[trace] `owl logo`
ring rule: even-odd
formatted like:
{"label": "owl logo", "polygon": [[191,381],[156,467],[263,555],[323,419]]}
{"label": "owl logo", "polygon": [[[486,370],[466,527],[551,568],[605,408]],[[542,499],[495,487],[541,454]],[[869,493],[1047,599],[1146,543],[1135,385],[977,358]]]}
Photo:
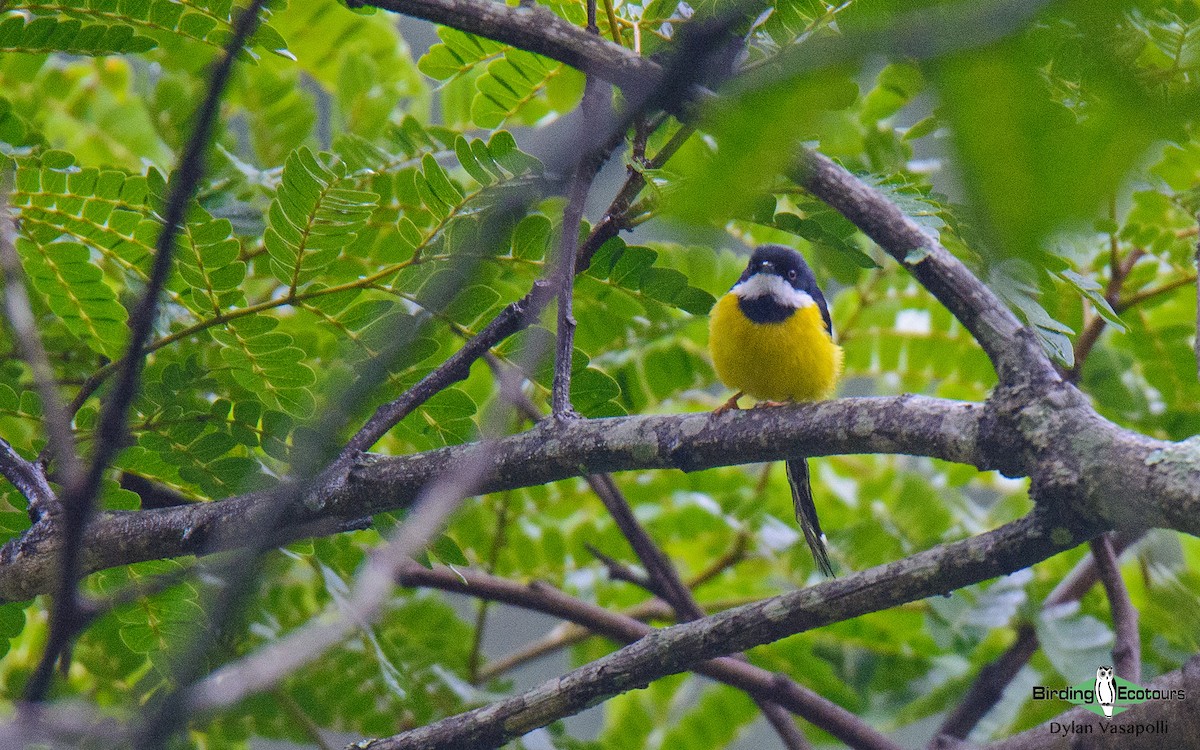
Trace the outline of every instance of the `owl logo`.
{"label": "owl logo", "polygon": [[1112,666],[1098,667],[1096,672],[1095,687],[1096,700],[1103,710],[1105,717],[1111,719],[1115,700],[1115,688]]}

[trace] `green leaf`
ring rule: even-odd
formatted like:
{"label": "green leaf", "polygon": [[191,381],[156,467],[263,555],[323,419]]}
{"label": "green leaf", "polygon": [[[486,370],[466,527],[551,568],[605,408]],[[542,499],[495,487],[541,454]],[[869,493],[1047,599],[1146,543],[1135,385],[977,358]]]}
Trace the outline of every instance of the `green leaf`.
{"label": "green leaf", "polygon": [[102,272],[92,263],[88,248],[81,244],[70,242],[55,242],[39,245],[23,237],[18,239],[16,246],[26,273],[33,286],[53,313],[65,324],[68,330],[95,351],[116,360],[122,355],[127,333],[125,323],[128,315],[113,291],[104,281]]}
{"label": "green leaf", "polygon": [[443,563],[449,565],[468,566],[469,561],[463,551],[453,539],[445,534],[440,534],[429,547],[429,553]]}
{"label": "green leaf", "polygon": [[1056,101],[1049,91],[1036,35],[1027,35],[940,61],[932,67],[932,76],[944,105],[941,111],[947,125],[953,129],[963,175],[972,196],[974,212],[997,239],[997,252],[1029,258],[1041,250],[1050,236],[1072,222],[1090,219],[1106,198],[1116,193],[1127,174],[1156,139],[1173,136],[1185,116],[1108,58],[1108,43],[1094,45],[1084,42],[1073,49],[1084,57],[1076,63],[1090,68],[1082,96]]}
{"label": "green leaf", "polygon": [[1098,314],[1118,330],[1125,331],[1125,326],[1118,315],[1113,309],[1105,296],[1102,288],[1098,282],[1083,276],[1067,268],[1059,274],[1090,301]]}
{"label": "green leaf", "polygon": [[271,270],[279,281],[294,290],[318,277],[356,237],[357,232],[362,230],[378,202],[377,194],[342,187],[343,179],[319,162],[307,148],[301,148],[291,154],[286,162],[279,188],[268,212],[268,228],[264,234],[264,243],[271,259]]}

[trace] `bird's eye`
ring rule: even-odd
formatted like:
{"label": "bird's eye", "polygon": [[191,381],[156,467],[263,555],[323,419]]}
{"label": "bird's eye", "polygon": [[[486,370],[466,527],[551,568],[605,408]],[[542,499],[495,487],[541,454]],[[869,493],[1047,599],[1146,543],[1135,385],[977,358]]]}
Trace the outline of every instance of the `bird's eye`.
{"label": "bird's eye", "polygon": [[796,279],[797,273],[795,269],[790,269],[787,273],[787,277],[789,281],[793,281]]}

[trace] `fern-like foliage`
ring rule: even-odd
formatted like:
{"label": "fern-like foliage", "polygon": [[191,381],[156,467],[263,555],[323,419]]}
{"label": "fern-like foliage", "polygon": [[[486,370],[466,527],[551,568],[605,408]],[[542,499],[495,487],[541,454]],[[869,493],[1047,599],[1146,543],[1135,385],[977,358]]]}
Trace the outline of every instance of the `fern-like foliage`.
{"label": "fern-like foliage", "polygon": [[457,30],[441,27],[437,30],[441,42],[430,49],[417,64],[423,73],[437,80],[450,81],[466,76],[474,76],[475,93],[470,108],[471,121],[480,128],[494,128],[511,121],[523,124],[535,124],[571,110],[578,102],[583,90],[583,76],[570,67],[535,54],[513,48]]}
{"label": "fern-like foliage", "polygon": [[271,257],[271,269],[278,280],[292,292],[313,279],[353,241],[375,207],[378,195],[340,186],[345,176],[343,167],[328,168],[320,163],[307,148],[300,148],[290,156],[285,164],[281,183],[268,213],[269,225],[264,235],[264,243]]}
{"label": "fern-like foliage", "polygon": [[20,15],[10,15],[0,22],[0,51],[35,53],[61,52],[79,55],[101,55],[144,52],[155,47],[155,41],[148,37],[137,35],[132,26],[122,25],[86,24],[76,19],[48,17],[38,17],[28,21]]}
{"label": "fern-like foliage", "polygon": [[[144,0],[137,2],[110,0],[37,0],[4,4],[3,11],[7,16],[0,24],[0,49],[25,52],[60,52],[82,55],[103,55],[146,52],[173,38],[197,42],[216,49],[222,46],[240,9],[232,0]],[[282,56],[289,56],[285,41],[268,23],[262,23],[246,45],[247,50],[260,46]],[[263,11],[263,21],[269,16],[269,11]],[[33,18],[27,22],[24,13]]]}

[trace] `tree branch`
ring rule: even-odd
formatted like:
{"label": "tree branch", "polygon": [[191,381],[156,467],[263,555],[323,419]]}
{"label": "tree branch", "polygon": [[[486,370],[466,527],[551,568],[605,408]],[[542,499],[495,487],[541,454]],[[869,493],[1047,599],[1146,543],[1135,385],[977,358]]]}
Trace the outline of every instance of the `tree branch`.
{"label": "tree branch", "polygon": [[[602,147],[585,147],[585,156],[579,160],[569,181],[568,202],[563,214],[555,277],[558,303],[556,341],[551,400],[553,417],[557,420],[577,416],[571,404],[570,390],[576,322],[573,312],[573,295],[580,230],[586,199],[606,154]],[[582,127],[589,127],[603,116],[602,111],[608,109],[606,100],[611,98],[610,88],[597,79],[588,77],[580,107],[583,118]],[[589,32],[599,35],[595,25],[595,0],[589,0]],[[587,141],[583,138],[577,138],[582,143]]]}
{"label": "tree branch", "polygon": [[[1057,503],[1083,519],[1097,519],[1108,528],[1142,529],[1161,526],[1200,535],[1200,450],[1194,444],[1159,441],[1118,428],[1095,415],[1082,395],[1067,385],[1039,399],[1007,398],[1002,392],[986,406],[913,396],[893,398],[854,398],[721,415],[697,414],[582,420],[543,426],[498,441],[493,466],[480,491],[489,492],[538,485],[587,473],[670,468],[690,471],[725,465],[851,453],[900,453],[925,456],[1035,477],[1031,490],[1039,503]],[[243,546],[258,546],[337,532],[367,516],[408,506],[421,487],[472,450],[472,445],[459,445],[404,457],[366,456],[345,475],[306,485],[302,494],[286,486],[209,503],[154,510],[106,513],[90,524],[85,540],[84,570],[91,571],[146,560],[207,553]],[[0,600],[20,600],[46,591],[59,539],[40,524],[0,549]]]}
{"label": "tree branch", "polygon": [[[793,456],[903,452],[986,466],[977,442],[983,406],[919,397],[851,399],[714,416],[703,414],[576,420],[558,425],[545,425],[498,441],[492,471],[480,490],[484,493],[535,485],[578,476],[582,465],[592,472],[656,468],[700,469],[723,465],[779,460]],[[408,507],[421,487],[472,450],[471,445],[460,445],[403,457],[364,456],[345,476],[321,478],[298,491],[293,484],[209,503],[134,512],[109,512],[95,519],[85,535],[83,569],[88,572],[133,562],[215,552],[247,546],[280,545],[299,538],[335,533],[369,515]],[[0,600],[21,600],[46,591],[59,539],[38,523],[24,536],[0,548]]]}
{"label": "tree branch", "polygon": [[1139,615],[1131,600],[1120,571],[1117,554],[1109,534],[1104,534],[1091,541],[1092,554],[1109,602],[1114,626],[1115,638],[1112,652],[1116,674],[1136,684],[1141,681],[1141,652],[1138,628]]}
{"label": "tree branch", "polygon": [[705,659],[767,643],[791,635],[958,588],[1026,567],[1069,548],[1095,531],[1071,526],[1077,519],[1056,519],[1040,507],[1028,516],[994,531],[917,554],[903,560],[677,626],[657,631],[614,653],[512,698],[386,739],[358,744],[362,750],[379,750],[495,748],[534,729],[573,714],[614,695],[643,686],[656,679],[688,669]]}
{"label": "tree branch", "polygon": [[[505,603],[557,617],[622,643],[631,643],[659,631],[635,618],[613,612],[570,596],[542,582],[524,585],[471,570],[428,569],[414,564],[407,567],[400,577],[400,583],[405,586],[434,588]],[[757,699],[773,702],[830,731],[835,736],[853,747],[867,747],[879,750],[899,750],[900,746],[863,723],[857,716],[834,704],[820,700],[814,692],[780,676],[737,659],[722,657],[697,665],[694,671],[743,690]]]}

